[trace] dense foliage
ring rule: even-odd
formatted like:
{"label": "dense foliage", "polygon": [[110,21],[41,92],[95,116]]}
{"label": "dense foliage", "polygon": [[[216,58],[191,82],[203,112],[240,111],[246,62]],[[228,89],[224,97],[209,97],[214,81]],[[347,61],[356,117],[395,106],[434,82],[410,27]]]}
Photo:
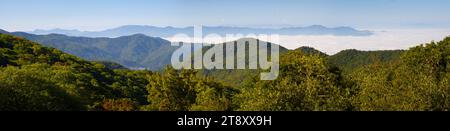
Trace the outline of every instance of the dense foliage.
{"label": "dense foliage", "polygon": [[224,86],[219,83],[213,81],[206,78],[198,78],[195,71],[190,70],[186,70],[178,71],[168,66],[163,73],[154,75],[149,78],[150,83],[148,84],[147,89],[149,93],[148,99],[151,103],[143,108],[145,110],[181,111],[190,110],[213,111],[220,111],[231,110],[231,97],[234,91],[230,88]]}
{"label": "dense foliage", "polygon": [[89,62],[50,47],[45,47],[22,38],[0,34],[0,110],[52,111],[65,110],[135,111],[139,110],[146,111],[229,111],[233,110],[244,111],[374,111],[393,111],[414,110],[433,111],[450,110],[450,37],[438,42],[433,42],[411,48],[405,51],[382,51],[368,52],[352,50],[347,50],[332,56],[328,56],[311,48],[305,47],[282,53],[280,61],[280,76],[275,81],[260,81],[258,77],[259,71],[212,71],[176,70],[168,66],[163,70],[159,72],[129,70],[117,64],[109,62]]}
{"label": "dense foliage", "polygon": [[280,70],[280,75],[276,81],[256,81],[250,82],[242,88],[242,93],[236,96],[239,103],[240,110],[246,110],[257,111],[261,110],[274,111],[307,111],[336,110],[346,110],[349,104],[346,96],[347,90],[339,85],[339,74],[335,74],[331,69],[326,66],[324,58],[317,55],[304,53],[302,50],[296,50],[288,53],[282,56]]}
{"label": "dense foliage", "polygon": [[[169,68],[161,74],[148,71],[133,71],[125,69],[120,69],[112,70],[108,68],[103,64],[82,60],[77,57],[62,52],[56,49],[42,46],[36,43],[20,38],[9,35],[0,34],[0,110],[92,110],[125,111],[137,110],[141,109],[146,110],[231,110],[231,96],[234,91],[211,80],[205,78],[197,77],[196,72],[183,71],[178,75],[177,71]],[[121,67],[114,64],[107,63],[106,65],[115,65],[112,67]]]}
{"label": "dense foliage", "polygon": [[[137,72],[124,73],[119,70],[115,71],[108,69],[102,64],[85,61],[73,56],[52,48],[44,47],[24,39],[15,37],[8,35],[0,35],[0,62],[1,69],[0,76],[0,83],[1,110],[97,110],[104,109],[101,106],[103,100],[109,99],[130,98],[138,101],[144,99],[146,95],[144,86],[148,83],[145,78],[140,77],[136,75],[144,76],[150,72]],[[143,105],[146,101],[141,101]]]}
{"label": "dense foliage", "polygon": [[346,72],[352,71],[356,68],[375,63],[386,62],[397,60],[398,60],[400,56],[403,52],[402,50],[397,50],[375,51],[361,51],[353,49],[347,49],[349,50],[344,50],[334,55],[328,57],[328,61],[330,65],[339,67],[341,69]]}
{"label": "dense foliage", "polygon": [[360,91],[354,96],[353,101],[354,105],[360,110],[450,110],[450,82],[450,38],[446,38],[445,40],[436,43],[432,42],[428,44],[419,46],[412,48],[403,54],[399,60],[394,62],[373,64],[365,68],[361,68],[350,75],[356,84],[356,89]]}

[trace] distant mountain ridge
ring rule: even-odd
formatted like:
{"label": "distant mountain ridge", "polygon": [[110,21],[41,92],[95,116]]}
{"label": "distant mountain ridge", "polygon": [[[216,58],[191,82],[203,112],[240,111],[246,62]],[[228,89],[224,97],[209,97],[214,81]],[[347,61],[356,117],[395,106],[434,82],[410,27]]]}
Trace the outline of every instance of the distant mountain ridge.
{"label": "distant mountain ridge", "polygon": [[[369,36],[374,34],[370,31],[364,30],[357,30],[353,28],[349,27],[336,27],[332,28],[319,25],[313,25],[311,26],[303,27],[273,28],[258,28],[240,27],[218,26],[203,26],[203,34],[205,35],[214,33],[224,37],[227,34],[241,34],[245,35],[252,34],[269,34],[292,35],[324,35],[347,36]],[[95,37],[107,37],[111,38],[136,34],[144,34],[149,36],[162,37],[171,37],[177,34],[185,34],[189,36],[193,36],[194,27],[182,27],[182,28],[167,26],[169,27],[161,27],[141,25],[127,25],[119,27],[105,30],[101,31],[88,31],[70,30],[60,29],[42,30],[38,29],[33,31],[26,32],[28,33],[41,35],[54,34],[62,34],[72,36]]]}
{"label": "distant mountain ridge", "polygon": [[0,29],[0,34],[7,34],[10,33],[4,30]]}

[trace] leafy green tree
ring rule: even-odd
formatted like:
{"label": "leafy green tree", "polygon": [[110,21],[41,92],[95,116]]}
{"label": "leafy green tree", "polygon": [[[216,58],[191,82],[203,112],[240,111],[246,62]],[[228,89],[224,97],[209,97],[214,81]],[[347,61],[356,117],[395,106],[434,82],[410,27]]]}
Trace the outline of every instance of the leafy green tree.
{"label": "leafy green tree", "polygon": [[195,88],[197,93],[196,96],[195,104],[193,104],[190,108],[190,110],[199,111],[222,111],[231,110],[232,106],[232,102],[231,98],[235,91],[228,87],[222,85],[222,84],[215,82],[211,80],[202,80],[197,83]]}
{"label": "leafy green tree", "polygon": [[22,38],[15,37],[10,35],[0,34],[0,60],[1,64],[0,67],[2,78],[0,80],[1,86],[0,93],[2,98],[1,102],[3,102],[1,110],[103,110],[102,105],[104,100],[113,99],[113,100],[130,99],[135,103],[138,103],[137,106],[147,104],[145,87],[148,83],[146,76],[152,72],[143,71],[119,70],[115,71],[108,69],[105,65],[98,63],[86,61],[74,56],[52,48],[40,46],[40,45]]}
{"label": "leafy green tree", "polygon": [[231,106],[230,102],[232,90],[217,83],[197,76],[196,71],[190,70],[176,70],[171,67],[166,67],[163,73],[159,74],[153,74],[149,79],[149,85],[146,87],[149,93],[148,97],[149,105],[143,107],[143,110],[177,111],[198,110],[229,110]]}
{"label": "leafy green tree", "polygon": [[352,78],[360,91],[353,99],[354,105],[360,110],[399,110],[403,111],[408,110],[418,110],[422,111],[437,110],[449,110],[450,98],[448,94],[450,93],[449,78],[450,70],[450,37],[444,40],[436,43],[432,42],[428,44],[414,47],[404,53],[398,61],[390,63],[374,65],[370,65],[364,69],[360,69],[353,74]]}
{"label": "leafy green tree", "polygon": [[160,74],[156,74],[151,76],[149,85],[146,87],[149,93],[148,98],[150,105],[146,107],[146,110],[175,111],[188,110],[190,105],[195,102],[195,90],[192,85],[195,80],[189,78],[193,78],[194,73],[189,71],[184,71],[180,73],[174,69],[167,67],[164,72],[165,73]]}
{"label": "leafy green tree", "polygon": [[31,65],[20,68],[14,67],[0,68],[0,110],[21,111],[47,111],[70,110],[81,110],[85,109],[81,102],[74,96],[66,92],[60,85],[52,79],[53,75],[52,70],[47,65],[43,64],[38,64],[34,65]]}
{"label": "leafy green tree", "polygon": [[257,111],[261,110],[266,111],[305,111],[314,110],[318,111],[323,110],[347,110],[349,103],[346,96],[347,90],[341,87],[337,83],[338,75],[332,73],[325,64],[324,58],[318,55],[304,53],[300,50],[287,53],[281,57],[280,75],[276,81],[258,81],[251,87],[244,88],[240,94],[236,95],[236,98],[240,106],[240,110],[244,110]]}

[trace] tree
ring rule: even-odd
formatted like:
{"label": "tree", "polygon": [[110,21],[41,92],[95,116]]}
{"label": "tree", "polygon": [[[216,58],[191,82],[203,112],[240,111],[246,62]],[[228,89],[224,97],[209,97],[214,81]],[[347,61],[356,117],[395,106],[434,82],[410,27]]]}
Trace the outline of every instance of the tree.
{"label": "tree", "polygon": [[34,65],[31,65],[20,68],[14,67],[0,68],[0,110],[19,111],[47,111],[70,110],[82,110],[85,108],[79,100],[74,96],[68,93],[57,83],[52,80],[52,70],[48,68],[48,65],[42,64],[38,64]]}
{"label": "tree", "polygon": [[353,78],[356,82],[357,87],[360,91],[353,99],[354,105],[360,110],[399,110],[403,111],[408,110],[418,110],[422,111],[433,110],[450,110],[450,85],[449,81],[450,79],[450,38],[446,38],[446,39],[437,43],[433,42],[425,45],[414,47],[402,54],[400,60],[390,63],[369,66],[364,69],[360,69],[353,74]]}
{"label": "tree", "polygon": [[240,108],[239,110],[264,111],[283,111],[328,110],[344,110],[348,107],[349,103],[346,97],[346,90],[337,84],[337,75],[332,73],[325,64],[324,58],[318,55],[304,53],[300,50],[292,51],[281,57],[280,75],[276,81],[259,81],[250,88],[244,88],[241,93],[236,96],[239,102]]}
{"label": "tree", "polygon": [[143,110],[177,111],[198,110],[229,110],[231,107],[230,101],[232,91],[226,87],[223,86],[219,83],[202,78],[197,77],[196,71],[190,70],[176,70],[169,66],[160,74],[156,74],[152,75],[149,79],[149,85],[146,87],[149,93],[148,97],[149,105],[143,107]]}
{"label": "tree", "polygon": [[[146,104],[146,96],[145,87],[148,83],[146,75],[152,72],[144,71],[133,71],[129,70],[117,71],[113,71],[102,64],[83,60],[77,57],[52,48],[40,46],[39,44],[20,38],[9,35],[0,34],[0,68],[1,72],[0,87],[1,106],[0,110],[105,110],[102,106],[105,100],[117,100],[130,99],[139,106],[139,104]],[[114,101],[112,103],[118,102]]]}

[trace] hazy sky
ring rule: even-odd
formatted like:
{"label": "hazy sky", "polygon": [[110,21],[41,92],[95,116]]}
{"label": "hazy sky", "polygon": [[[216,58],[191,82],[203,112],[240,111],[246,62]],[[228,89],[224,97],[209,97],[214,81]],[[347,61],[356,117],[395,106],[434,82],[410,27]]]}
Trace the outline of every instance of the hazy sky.
{"label": "hazy sky", "polygon": [[191,26],[195,24],[210,25],[255,26],[305,26],[318,24],[328,26],[348,26],[367,29],[376,28],[450,28],[450,0],[0,0],[0,28],[10,31],[25,31],[37,29],[63,28],[67,29],[98,30],[129,24],[142,25],[169,26]]}

